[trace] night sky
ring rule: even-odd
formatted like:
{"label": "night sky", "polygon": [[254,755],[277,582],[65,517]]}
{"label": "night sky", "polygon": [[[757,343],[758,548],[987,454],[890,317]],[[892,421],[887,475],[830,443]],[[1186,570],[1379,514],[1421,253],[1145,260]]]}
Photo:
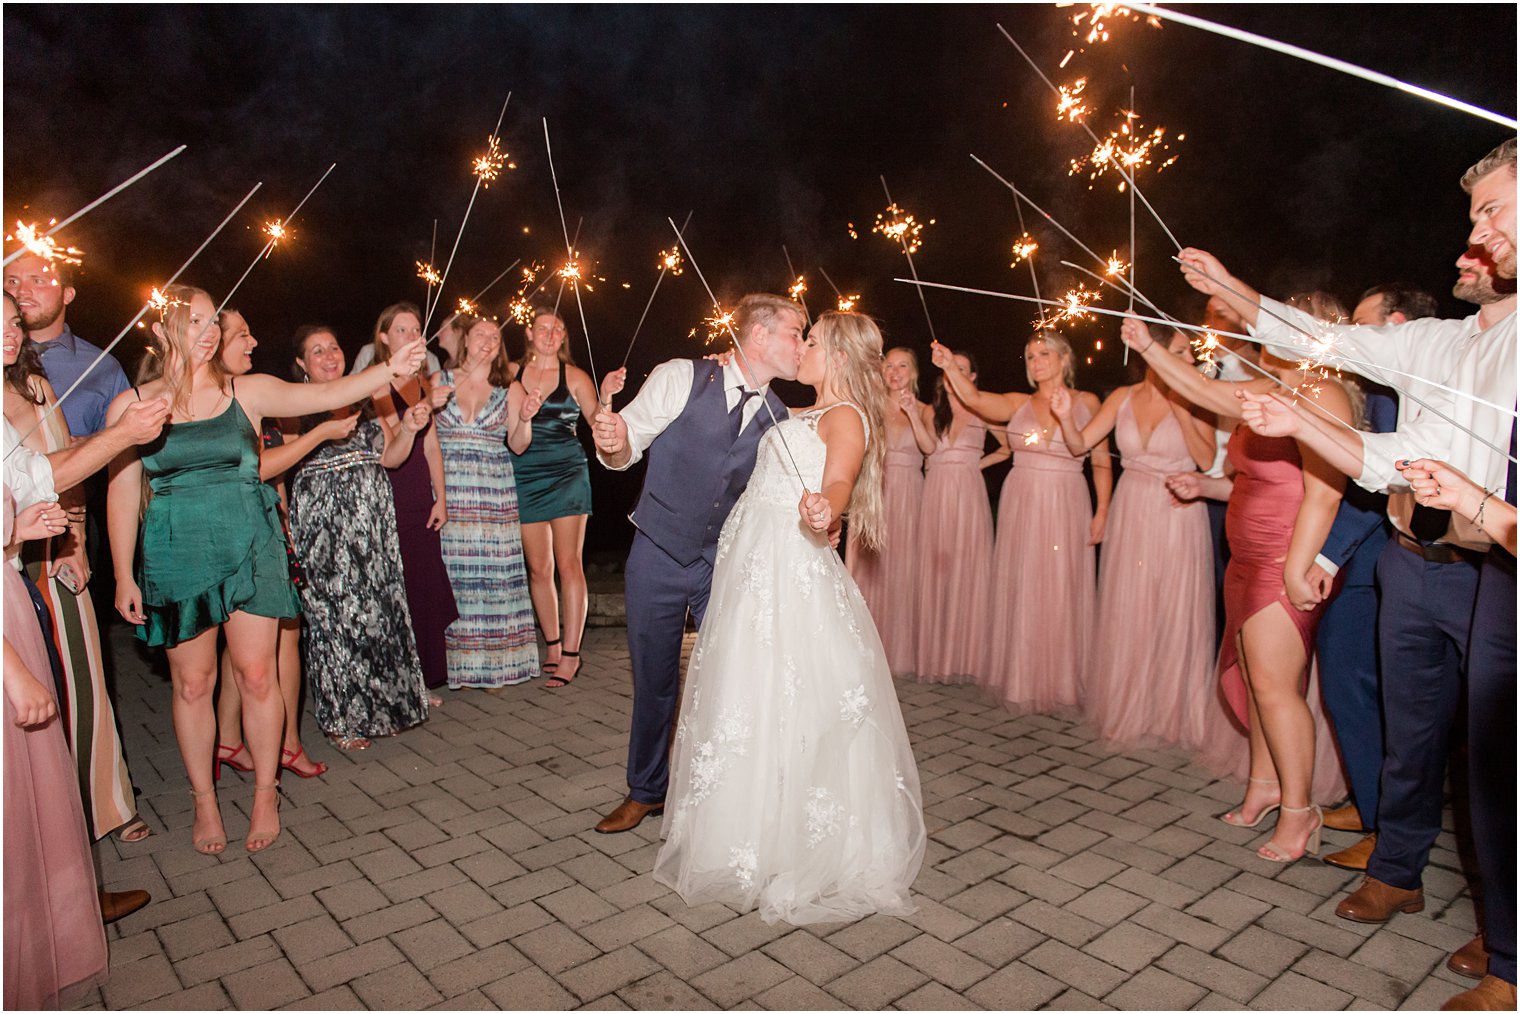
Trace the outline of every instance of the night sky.
{"label": "night sky", "polygon": [[[82,336],[104,342],[134,315],[148,286],[167,277],[256,180],[265,188],[184,277],[222,297],[262,244],[261,223],[284,215],[332,161],[339,165],[296,221],[293,239],[257,267],[235,298],[261,341],[256,368],[284,373],[293,329],[311,320],[334,324],[351,354],[366,340],[384,304],[423,297],[414,262],[426,259],[436,217],[441,269],[471,193],[470,164],[512,91],[501,138],[518,167],[476,198],[445,297],[470,296],[517,256],[560,265],[565,255],[539,118],[548,116],[567,217],[584,220],[579,249],[606,280],[584,296],[597,369],[615,367],[657,275],[655,255],[674,241],[664,217],[694,213],[687,239],[721,298],[787,285],[783,243],[809,281],[810,306],[833,302],[818,265],[881,321],[889,341],[927,350],[928,330],[899,250],[867,229],[886,202],[877,176],[884,174],[898,203],[929,225],[915,260],[922,279],[1031,294],[1027,268],[1008,268],[1017,227],[1011,195],[968,158],[976,152],[1101,253],[1128,247],[1128,202],[1109,175],[1092,188],[1066,166],[1092,148],[1080,128],[1056,121],[1051,94],[995,29],[1000,21],[1059,83],[1086,76],[1094,130],[1113,124],[1133,82],[1141,121],[1167,127],[1178,163],[1138,182],[1182,243],[1213,249],[1233,271],[1275,296],[1319,286],[1351,302],[1370,284],[1404,279],[1446,296],[1467,231],[1460,173],[1507,135],[1503,128],[1429,102],[1183,26],[1114,22],[1111,40],[1056,66],[1073,44],[1071,9],[1046,6],[677,7],[6,7],[4,14],[4,209],[7,223],[65,215],[180,142],[187,152],[71,229],[65,239],[87,252],[70,321]],[[1516,107],[1516,8],[1512,5],[1393,5],[1193,6],[1192,13],[1361,64],[1513,117]],[[1022,347],[1033,306],[931,291],[927,299],[940,340],[980,356],[985,387],[1023,388]],[[630,363],[635,379],[660,360],[696,350],[686,335],[709,308],[694,271],[665,280]],[[1142,208],[1137,249],[1139,287],[1181,316],[1199,310],[1169,259],[1172,246]],[[1079,385],[1104,391],[1122,380],[1113,324],[1078,326],[1074,344],[1096,364],[1078,371]],[[637,488],[599,478],[593,548],[627,539],[619,517]],[[1060,292],[1073,281],[1057,261],[1083,257],[1052,230],[1031,220],[1043,288]],[[569,316],[576,360],[588,365],[583,327]],[[494,312],[513,294],[510,276],[485,301]],[[142,347],[135,334],[119,350],[130,370]]]}

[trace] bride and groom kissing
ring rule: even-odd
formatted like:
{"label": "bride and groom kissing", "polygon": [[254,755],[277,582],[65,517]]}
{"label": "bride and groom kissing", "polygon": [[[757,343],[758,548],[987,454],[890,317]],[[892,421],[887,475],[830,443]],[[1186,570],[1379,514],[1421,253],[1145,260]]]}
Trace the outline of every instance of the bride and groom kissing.
{"label": "bride and groom kissing", "polygon": [[[599,461],[621,471],[648,457],[645,485],[630,518],[636,529],[626,568],[628,636],[634,683],[626,799],[595,827],[601,833],[627,832],[648,816],[665,816],[654,875],[693,905],[716,900],[795,924],[912,912],[909,890],[923,860],[925,841],[919,779],[884,652],[870,614],[829,540],[847,510],[855,537],[871,544],[880,540],[885,391],[881,377],[882,335],[870,317],[827,312],[807,331],[802,307],[780,296],[752,293],[734,309],[735,355],[729,363],[678,358],[659,365],[622,412],[600,411],[592,424]],[[769,388],[776,378],[799,381],[816,392],[814,407],[792,413]],[[688,611],[700,629],[683,694],[679,662]]]}

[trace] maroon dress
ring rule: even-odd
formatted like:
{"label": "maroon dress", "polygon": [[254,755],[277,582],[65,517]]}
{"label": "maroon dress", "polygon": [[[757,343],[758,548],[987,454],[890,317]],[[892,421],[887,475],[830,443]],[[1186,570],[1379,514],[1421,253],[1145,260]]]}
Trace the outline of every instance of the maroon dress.
{"label": "maroon dress", "polygon": [[[448,678],[445,630],[460,616],[442,555],[440,532],[429,529],[427,522],[434,505],[434,496],[423,444],[432,422],[431,417],[426,426],[416,434],[409,456],[401,466],[388,470],[394,498],[398,537],[408,604],[425,682],[430,689],[447,686]],[[392,395],[401,413],[409,406],[401,392],[392,387]]]}

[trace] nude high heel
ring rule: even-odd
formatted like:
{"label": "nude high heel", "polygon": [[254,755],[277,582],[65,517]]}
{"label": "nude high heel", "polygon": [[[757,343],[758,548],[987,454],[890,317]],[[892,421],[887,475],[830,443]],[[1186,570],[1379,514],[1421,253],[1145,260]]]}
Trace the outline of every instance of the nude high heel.
{"label": "nude high heel", "polygon": [[[225,832],[203,838],[192,838],[192,846],[197,852],[207,855],[217,855],[224,851],[227,842],[227,838]],[[203,791],[189,790],[189,794],[196,799],[210,798],[214,799],[216,795],[215,788]]]}
{"label": "nude high heel", "polygon": [[[1241,809],[1234,810],[1220,816],[1221,821],[1234,827],[1249,828],[1256,828],[1270,814],[1280,809],[1280,802],[1265,807],[1259,812],[1254,820],[1247,822],[1243,819]],[[1247,778],[1250,783],[1279,785],[1278,779]]]}
{"label": "nude high heel", "polygon": [[1315,824],[1303,851],[1296,855],[1292,855],[1281,850],[1281,846],[1270,840],[1256,851],[1259,856],[1272,862],[1283,863],[1291,863],[1307,855],[1317,855],[1320,850],[1323,825],[1323,813],[1316,804],[1305,807],[1281,807],[1282,813],[1287,814],[1313,813],[1317,816]]}

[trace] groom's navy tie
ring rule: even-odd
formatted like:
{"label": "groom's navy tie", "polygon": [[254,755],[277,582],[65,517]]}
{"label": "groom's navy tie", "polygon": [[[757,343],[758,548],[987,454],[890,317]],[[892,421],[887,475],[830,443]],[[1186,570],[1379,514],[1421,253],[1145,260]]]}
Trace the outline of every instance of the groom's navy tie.
{"label": "groom's navy tie", "polygon": [[743,411],[749,399],[757,395],[757,391],[741,388],[741,396],[734,408],[729,413],[729,418],[731,434],[731,439],[736,441],[743,427]]}

